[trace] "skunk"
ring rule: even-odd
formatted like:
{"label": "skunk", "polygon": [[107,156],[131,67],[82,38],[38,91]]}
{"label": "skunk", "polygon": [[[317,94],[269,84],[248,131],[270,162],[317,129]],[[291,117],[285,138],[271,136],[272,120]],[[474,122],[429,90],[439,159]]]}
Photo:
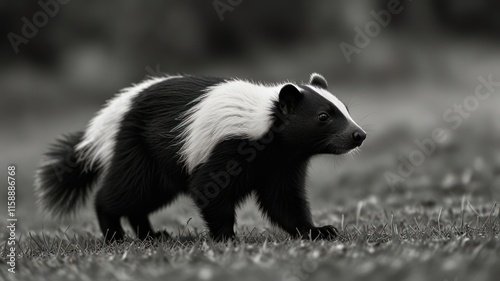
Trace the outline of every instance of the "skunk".
{"label": "skunk", "polygon": [[95,209],[101,231],[108,241],[122,240],[125,234],[119,219],[126,216],[138,238],[157,237],[165,234],[154,232],[147,215],[173,202],[180,195],[188,195],[193,199],[204,220],[212,238],[218,241],[234,238],[235,210],[251,193],[255,194],[259,209],[268,220],[294,237],[335,239],[338,231],[332,226],[316,227],[313,223],[304,185],[306,170],[310,157],[317,154],[343,154],[359,147],[366,138],[366,134],[351,117],[346,106],[327,90],[327,82],[321,75],[314,73],[307,84],[287,83],[268,85],[241,80],[194,76],[170,76],[151,79],[123,90],[106,104],[91,121],[85,131],[67,135],[58,141],[48,152],[36,175],[35,191],[43,208],[58,217],[71,214],[84,203],[93,187],[99,186],[95,196]]}

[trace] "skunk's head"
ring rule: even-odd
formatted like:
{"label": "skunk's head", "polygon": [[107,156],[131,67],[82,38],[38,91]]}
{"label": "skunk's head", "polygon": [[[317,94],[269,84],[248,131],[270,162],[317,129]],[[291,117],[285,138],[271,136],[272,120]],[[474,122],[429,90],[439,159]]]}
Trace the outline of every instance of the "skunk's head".
{"label": "skunk's head", "polygon": [[286,84],[281,88],[277,105],[279,112],[286,118],[287,122],[280,134],[286,146],[299,151],[306,151],[313,154],[344,154],[360,146],[366,138],[366,132],[352,119],[346,106],[327,90],[328,85],[325,79],[319,74],[312,74],[308,85],[300,85]]}

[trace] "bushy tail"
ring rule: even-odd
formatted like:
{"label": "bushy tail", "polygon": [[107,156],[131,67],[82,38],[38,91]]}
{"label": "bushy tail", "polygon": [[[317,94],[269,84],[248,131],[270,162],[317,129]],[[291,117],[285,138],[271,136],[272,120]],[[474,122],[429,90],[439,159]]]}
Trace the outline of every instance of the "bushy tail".
{"label": "bushy tail", "polygon": [[85,159],[80,159],[75,147],[81,140],[83,136],[83,132],[78,132],[64,136],[51,146],[36,174],[35,185],[35,192],[43,209],[44,209],[52,214],[60,217],[72,214],[76,211],[78,207],[84,204],[97,178],[98,174],[97,168],[90,170],[85,168]]}

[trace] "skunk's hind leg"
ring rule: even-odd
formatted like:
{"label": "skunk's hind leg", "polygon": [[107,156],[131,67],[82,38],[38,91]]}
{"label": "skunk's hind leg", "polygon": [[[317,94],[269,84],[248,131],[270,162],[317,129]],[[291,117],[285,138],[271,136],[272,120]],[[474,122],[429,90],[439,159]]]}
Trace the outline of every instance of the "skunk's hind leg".
{"label": "skunk's hind leg", "polygon": [[106,189],[102,187],[99,191],[96,196],[95,207],[100,228],[103,233],[105,237],[106,241],[110,242],[123,240],[124,236],[124,231],[121,225],[120,220],[121,216],[113,212],[113,211],[110,207],[110,203],[105,199],[109,196],[106,196]]}

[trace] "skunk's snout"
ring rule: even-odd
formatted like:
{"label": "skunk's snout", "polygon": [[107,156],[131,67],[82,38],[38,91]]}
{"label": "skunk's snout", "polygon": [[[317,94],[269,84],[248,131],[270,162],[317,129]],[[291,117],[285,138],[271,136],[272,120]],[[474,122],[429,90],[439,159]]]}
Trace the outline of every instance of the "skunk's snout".
{"label": "skunk's snout", "polygon": [[357,130],[352,133],[352,137],[354,141],[357,146],[360,146],[366,138],[366,133],[360,129]]}

